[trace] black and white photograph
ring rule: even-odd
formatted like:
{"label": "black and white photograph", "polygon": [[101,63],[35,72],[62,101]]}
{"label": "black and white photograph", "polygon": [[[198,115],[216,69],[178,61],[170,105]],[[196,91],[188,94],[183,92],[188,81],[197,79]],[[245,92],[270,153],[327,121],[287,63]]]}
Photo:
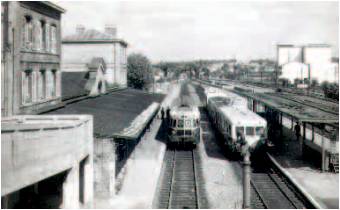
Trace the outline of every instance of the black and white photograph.
{"label": "black and white photograph", "polygon": [[312,209],[339,209],[339,0],[301,1],[257,0],[253,1],[219,0],[91,0],[63,0],[59,1],[1,1],[1,209]]}

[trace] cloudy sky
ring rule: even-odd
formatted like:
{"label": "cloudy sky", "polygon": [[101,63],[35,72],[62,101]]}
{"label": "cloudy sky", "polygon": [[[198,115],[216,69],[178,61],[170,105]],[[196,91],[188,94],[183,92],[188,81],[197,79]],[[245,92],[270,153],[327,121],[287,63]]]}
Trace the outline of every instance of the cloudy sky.
{"label": "cloudy sky", "polygon": [[214,0],[206,1],[146,1],[115,1],[95,2],[55,1],[68,11],[63,15],[63,35],[68,35],[74,33],[76,25],[81,24],[88,28],[103,30],[105,24],[115,24],[118,30],[118,36],[124,39],[130,44],[128,52],[140,52],[149,57],[152,61],[167,60],[214,59],[235,58],[245,60],[256,58],[275,58],[275,44],[280,43],[304,44],[309,43],[325,43],[333,45],[333,55],[338,56],[338,2],[286,2],[271,2],[267,1],[249,2],[218,1]]}

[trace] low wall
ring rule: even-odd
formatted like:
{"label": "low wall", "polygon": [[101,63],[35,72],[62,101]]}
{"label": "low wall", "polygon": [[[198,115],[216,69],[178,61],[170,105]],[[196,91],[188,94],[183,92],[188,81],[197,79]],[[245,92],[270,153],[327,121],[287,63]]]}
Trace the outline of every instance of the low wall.
{"label": "low wall", "polygon": [[[35,116],[26,115],[22,116],[16,116],[2,119],[1,142],[1,179],[2,183],[1,188],[1,196],[5,195],[64,171],[68,170],[78,164],[86,157],[92,159],[93,145],[92,129],[93,123],[92,116],[84,115],[80,115],[74,116],[70,115],[66,116],[61,115],[55,116]],[[88,162],[92,165],[92,160]]]}

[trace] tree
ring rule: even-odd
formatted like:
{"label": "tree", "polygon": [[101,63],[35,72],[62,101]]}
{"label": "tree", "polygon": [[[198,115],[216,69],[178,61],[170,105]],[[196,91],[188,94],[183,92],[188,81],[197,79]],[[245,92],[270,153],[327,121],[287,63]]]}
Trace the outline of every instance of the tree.
{"label": "tree", "polygon": [[338,84],[334,83],[330,83],[326,81],[324,81],[321,85],[321,87],[324,92],[325,97],[330,98],[337,100],[339,99],[339,88]]}
{"label": "tree", "polygon": [[129,55],[127,61],[127,74],[128,86],[131,87],[138,89],[143,89],[149,83],[151,83],[152,79],[151,63],[147,57],[141,54],[136,53],[132,53],[134,54]]}
{"label": "tree", "polygon": [[210,73],[209,69],[205,67],[202,68],[203,76],[206,78],[208,78]]}
{"label": "tree", "polygon": [[311,87],[314,88],[318,86],[318,80],[316,79],[312,79],[311,83]]}
{"label": "tree", "polygon": [[297,87],[298,84],[302,84],[302,80],[298,78],[295,78],[294,81],[294,85]]}

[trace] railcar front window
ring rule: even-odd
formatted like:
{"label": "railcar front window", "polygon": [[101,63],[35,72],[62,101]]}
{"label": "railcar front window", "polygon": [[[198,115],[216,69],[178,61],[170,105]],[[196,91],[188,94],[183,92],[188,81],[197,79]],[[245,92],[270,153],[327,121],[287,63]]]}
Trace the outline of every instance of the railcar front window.
{"label": "railcar front window", "polygon": [[264,128],[262,127],[256,127],[256,135],[263,135],[264,133]]}
{"label": "railcar front window", "polygon": [[184,124],[184,120],[178,120],[178,126],[179,128],[183,128]]}
{"label": "railcar front window", "polygon": [[177,132],[177,136],[183,136],[184,134],[184,130],[178,130]]}
{"label": "railcar front window", "polygon": [[191,120],[185,120],[185,127],[191,127],[192,123],[191,124]]}
{"label": "railcar front window", "polygon": [[172,127],[176,127],[176,120],[174,118],[172,121],[172,125],[171,123]]}
{"label": "railcar front window", "polygon": [[246,135],[251,136],[255,135],[254,134],[254,127],[246,127]]}

